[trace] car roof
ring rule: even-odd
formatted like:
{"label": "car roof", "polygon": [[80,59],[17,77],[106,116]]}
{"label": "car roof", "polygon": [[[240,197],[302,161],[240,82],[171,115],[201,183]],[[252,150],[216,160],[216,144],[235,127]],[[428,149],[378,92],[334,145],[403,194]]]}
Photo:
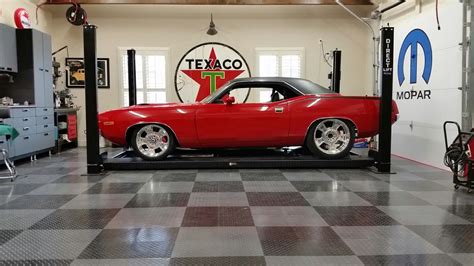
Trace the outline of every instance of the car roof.
{"label": "car roof", "polygon": [[309,80],[300,78],[282,77],[249,77],[247,78],[238,78],[230,81],[229,84],[241,83],[245,83],[247,82],[251,83],[256,82],[256,83],[265,82],[275,82],[282,83],[280,82],[286,83],[290,85],[297,90],[303,94],[320,94],[335,93],[330,90],[324,87]]}

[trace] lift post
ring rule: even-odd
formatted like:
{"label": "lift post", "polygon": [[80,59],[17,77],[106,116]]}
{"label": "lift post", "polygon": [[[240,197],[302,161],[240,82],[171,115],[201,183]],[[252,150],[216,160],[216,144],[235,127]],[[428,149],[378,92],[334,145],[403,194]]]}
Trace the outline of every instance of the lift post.
{"label": "lift post", "polygon": [[137,104],[136,93],[136,63],[135,58],[136,54],[136,50],[132,49],[127,50],[128,68],[128,75],[129,95],[129,106],[132,106]]}
{"label": "lift post", "polygon": [[84,25],[83,30],[84,54],[85,82],[85,92],[86,112],[86,122],[87,132],[86,136],[87,154],[87,174],[99,174],[102,170],[102,159],[100,155],[99,138],[98,116],[98,112],[97,108],[98,104],[97,97],[97,64],[96,41],[96,31],[97,27],[94,25]]}
{"label": "lift post", "polygon": [[332,90],[337,93],[340,93],[340,89],[341,71],[341,59],[342,53],[341,51],[336,49],[337,50],[332,51],[333,55],[333,65],[331,77],[331,90]]}
{"label": "lift post", "polygon": [[391,171],[391,147],[392,125],[391,117],[392,111],[393,78],[393,54],[394,32],[394,27],[383,27],[381,30],[381,59],[382,57],[381,66],[382,74],[380,107],[379,114],[379,144],[376,159],[378,162],[376,166],[379,172],[388,173]]}

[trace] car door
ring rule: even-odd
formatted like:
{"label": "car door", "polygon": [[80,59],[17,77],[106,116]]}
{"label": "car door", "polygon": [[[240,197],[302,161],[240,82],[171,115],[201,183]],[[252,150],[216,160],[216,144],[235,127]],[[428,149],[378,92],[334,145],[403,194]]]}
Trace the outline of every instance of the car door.
{"label": "car door", "polygon": [[[290,118],[287,99],[282,101],[258,103],[256,102],[249,102],[229,104],[221,104],[215,103],[203,105],[196,113],[196,124],[199,140],[202,147],[246,147],[269,146],[278,146],[286,144],[288,136]],[[265,84],[268,87],[272,84]],[[262,86],[260,84],[253,86]]]}

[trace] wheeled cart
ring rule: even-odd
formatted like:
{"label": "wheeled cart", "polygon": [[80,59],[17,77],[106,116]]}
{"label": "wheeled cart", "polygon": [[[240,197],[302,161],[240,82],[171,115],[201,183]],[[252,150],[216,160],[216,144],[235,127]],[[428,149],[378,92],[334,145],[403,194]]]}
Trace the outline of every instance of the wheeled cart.
{"label": "wheeled cart", "polygon": [[[451,121],[446,121],[443,125],[446,152],[444,160],[445,165],[449,167],[453,173],[453,178],[454,188],[457,189],[461,186],[467,188],[467,192],[471,193],[474,188],[474,138],[474,132],[463,132],[457,122]],[[451,145],[448,145],[447,126],[450,125],[454,125],[457,129],[457,135]]]}

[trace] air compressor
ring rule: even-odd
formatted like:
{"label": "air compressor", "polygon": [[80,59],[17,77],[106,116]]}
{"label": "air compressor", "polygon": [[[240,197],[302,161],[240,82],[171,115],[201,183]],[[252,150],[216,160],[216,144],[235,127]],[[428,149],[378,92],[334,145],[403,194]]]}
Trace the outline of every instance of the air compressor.
{"label": "air compressor", "polygon": [[[453,178],[454,188],[457,189],[461,186],[468,188],[468,193],[471,193],[474,186],[473,182],[474,176],[474,129],[469,132],[462,131],[458,123],[453,121],[446,121],[443,125],[444,136],[446,151],[444,158],[444,164],[452,170],[453,174]],[[447,126],[451,124],[456,126],[458,134],[450,145],[448,145]]]}

